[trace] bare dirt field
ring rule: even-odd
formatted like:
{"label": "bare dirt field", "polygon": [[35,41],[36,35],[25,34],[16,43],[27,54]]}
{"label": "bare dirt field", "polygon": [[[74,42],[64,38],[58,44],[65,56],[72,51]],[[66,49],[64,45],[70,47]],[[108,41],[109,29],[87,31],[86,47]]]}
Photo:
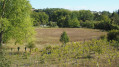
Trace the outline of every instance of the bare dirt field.
{"label": "bare dirt field", "polygon": [[36,34],[37,32],[36,37],[36,44],[42,44],[40,45],[47,44],[61,44],[59,40],[61,35],[63,31],[66,31],[70,39],[70,42],[82,41],[87,40],[96,39],[103,35],[104,35],[108,34],[106,32],[102,32],[101,30],[92,29],[80,28],[36,28]]}

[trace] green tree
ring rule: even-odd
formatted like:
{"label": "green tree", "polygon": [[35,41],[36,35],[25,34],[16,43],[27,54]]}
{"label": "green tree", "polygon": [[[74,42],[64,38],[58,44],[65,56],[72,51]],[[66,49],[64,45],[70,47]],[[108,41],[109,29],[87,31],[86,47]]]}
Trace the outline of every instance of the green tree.
{"label": "green tree", "polygon": [[82,22],[80,23],[81,27],[92,28],[94,28],[94,21],[90,21],[86,20],[88,21]]}
{"label": "green tree", "polygon": [[79,13],[78,20],[81,20],[85,22],[87,20],[93,20],[94,16],[92,12],[89,10],[80,10]]}
{"label": "green tree", "polygon": [[21,43],[26,42],[30,40],[31,40],[34,30],[32,26],[32,21],[30,17],[31,10],[32,8],[28,0],[0,0],[0,44],[1,46],[3,42],[6,42],[11,39],[14,39],[16,43]]}
{"label": "green tree", "polygon": [[35,44],[33,42],[29,42],[28,45],[25,45],[30,49],[30,53],[32,49],[35,48]]}
{"label": "green tree", "polygon": [[111,17],[112,23],[119,25],[119,15],[118,14],[114,12]]}
{"label": "green tree", "polygon": [[77,18],[74,18],[70,20],[69,23],[69,27],[74,28],[79,28],[80,27],[80,23]]}
{"label": "green tree", "polygon": [[111,15],[112,14],[108,11],[102,11],[101,14],[104,15],[108,16],[109,18]]}
{"label": "green tree", "polygon": [[66,19],[69,15],[70,17],[71,11],[64,9],[63,9],[61,10],[54,11],[53,16],[53,22],[57,22],[57,25],[60,27],[65,27],[68,26],[64,24],[67,24]]}
{"label": "green tree", "polygon": [[111,21],[109,17],[106,15],[101,15],[100,17],[100,21],[109,22]]}
{"label": "green tree", "polygon": [[31,15],[34,20],[34,26],[39,26],[40,24],[45,25],[49,24],[48,23],[49,16],[44,12],[32,12],[32,15]]}
{"label": "green tree", "polygon": [[69,38],[66,32],[65,31],[61,34],[60,41],[61,42],[64,44],[67,44],[65,43],[69,42]]}

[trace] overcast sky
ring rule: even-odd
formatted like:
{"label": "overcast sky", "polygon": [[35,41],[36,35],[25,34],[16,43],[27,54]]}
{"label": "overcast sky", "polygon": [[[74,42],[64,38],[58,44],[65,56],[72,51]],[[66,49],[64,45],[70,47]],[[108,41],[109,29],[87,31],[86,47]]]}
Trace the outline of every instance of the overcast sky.
{"label": "overcast sky", "polygon": [[84,9],[84,10],[99,11],[105,11],[103,10],[113,12],[114,11],[118,9],[119,9],[119,0],[30,0],[30,2],[33,8],[39,9],[48,8],[64,8],[72,10],[80,10]]}

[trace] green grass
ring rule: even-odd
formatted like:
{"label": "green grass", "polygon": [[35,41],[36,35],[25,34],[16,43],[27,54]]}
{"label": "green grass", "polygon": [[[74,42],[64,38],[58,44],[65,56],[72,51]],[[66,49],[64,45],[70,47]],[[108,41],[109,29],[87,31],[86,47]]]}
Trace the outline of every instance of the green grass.
{"label": "green grass", "polygon": [[[60,51],[56,48],[58,48],[62,45],[61,44],[59,41],[60,36],[63,31],[66,31],[68,35],[70,38],[70,42],[67,44],[71,44],[72,42],[76,43],[74,42],[84,42],[84,40],[87,41],[94,39],[96,39],[100,38],[100,36],[108,34],[106,33],[108,32],[103,32],[99,30],[94,29],[78,28],[36,28],[36,42],[35,40],[36,47],[35,49],[34,48],[31,54],[30,54],[29,50],[27,47],[27,51],[26,55],[24,55],[25,49],[24,49],[26,44],[21,44],[23,45],[18,44],[16,45],[11,41],[5,45],[7,56],[6,56],[10,61],[11,59],[12,65],[12,67],[17,67],[17,64],[20,67],[28,66],[30,67],[34,67],[35,64],[36,66],[37,67],[67,67],[65,66],[70,67],[77,67],[75,66],[79,65],[83,66],[86,63],[90,64],[89,63],[89,59],[87,62],[87,59],[81,59],[79,60],[78,58],[77,62],[80,64],[74,63],[76,59],[71,59],[73,58],[66,60],[62,58],[60,62],[59,61],[60,58],[56,56],[55,56],[49,55],[48,57],[46,53],[46,55],[47,56],[41,55],[43,54],[42,51],[46,51],[47,54],[47,51],[44,49],[50,45],[53,49],[54,46],[54,49],[53,50],[57,52],[57,50]],[[20,51],[18,53],[17,47],[20,47]],[[82,64],[82,62],[84,62],[85,60],[85,63]],[[73,55],[72,53],[68,55]],[[26,58],[27,56],[27,59],[24,59],[24,57]],[[11,49],[11,48],[13,48],[12,52]],[[73,47],[69,48],[72,49],[72,48]],[[51,56],[53,57],[52,59]],[[34,50],[36,49],[38,50]]]}

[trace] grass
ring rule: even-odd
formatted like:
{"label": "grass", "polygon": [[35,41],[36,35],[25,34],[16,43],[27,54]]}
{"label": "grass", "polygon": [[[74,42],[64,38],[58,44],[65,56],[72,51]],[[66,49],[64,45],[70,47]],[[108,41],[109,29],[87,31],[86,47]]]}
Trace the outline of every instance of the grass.
{"label": "grass", "polygon": [[[61,42],[59,40],[61,35],[63,31],[66,31],[70,39],[70,42],[72,42],[85,41],[83,40],[87,41],[93,39],[99,39],[100,37],[100,36],[108,34],[106,33],[108,32],[103,32],[100,30],[94,29],[80,28],[42,28],[36,27],[35,31],[36,29],[36,42],[35,43],[37,48],[41,49],[49,45],[53,46],[60,45],[61,45]],[[17,51],[17,49],[15,48],[20,47],[20,50],[24,51],[25,46],[26,44],[21,45],[19,44],[15,45],[11,40],[7,45],[7,47],[11,49],[12,47],[14,51]]]}
{"label": "grass", "polygon": [[[62,44],[59,42],[60,36],[63,31],[66,31],[70,39],[70,42],[72,42],[85,41],[83,40],[87,41],[93,39],[99,39],[100,37],[100,36],[108,34],[106,33],[108,32],[103,32],[99,30],[94,29],[78,28],[38,28],[34,29],[36,30],[36,48],[38,48],[38,51],[34,52],[36,51],[32,51],[32,52],[29,56],[29,49],[27,49],[28,55],[28,59],[22,59],[24,58],[24,54],[22,54],[26,51],[24,50],[25,44],[23,45],[18,45],[20,44],[14,45],[14,43],[13,42],[9,42],[6,46],[8,47],[6,48],[10,48],[6,51],[7,53],[7,59],[8,57],[10,61],[11,60],[13,64],[12,63],[12,67],[17,67],[17,63],[20,67],[26,66],[28,65],[30,67],[34,67],[34,65],[37,65],[37,60],[38,61],[42,61],[40,60],[41,58],[41,56],[39,51],[49,45],[54,46],[58,46]],[[54,63],[55,66],[49,65],[52,67],[63,67],[61,66],[60,66]],[[41,63],[38,63],[39,66],[39,64],[41,65],[40,67],[49,67],[41,64]],[[20,47],[20,52],[17,51],[17,47]],[[12,48],[13,48],[13,51],[9,50]],[[67,67],[71,67],[70,66],[72,67],[70,64],[67,65],[70,65]],[[66,65],[62,66],[65,67],[65,66]],[[50,63],[49,61],[48,64]],[[61,65],[63,65],[62,63]],[[38,66],[35,66],[37,67],[38,67]],[[46,64],[47,66],[47,63]]]}
{"label": "grass", "polygon": [[106,33],[108,32],[103,32],[99,30],[94,29],[80,28],[36,28],[37,35],[36,36],[36,44],[40,47],[47,45],[50,45],[48,44],[52,45],[55,44],[53,45],[57,45],[61,44],[59,40],[62,32],[65,31],[66,31],[70,39],[70,42],[84,41],[84,40],[88,41],[86,40],[97,39],[101,36],[104,35],[108,34]]}

